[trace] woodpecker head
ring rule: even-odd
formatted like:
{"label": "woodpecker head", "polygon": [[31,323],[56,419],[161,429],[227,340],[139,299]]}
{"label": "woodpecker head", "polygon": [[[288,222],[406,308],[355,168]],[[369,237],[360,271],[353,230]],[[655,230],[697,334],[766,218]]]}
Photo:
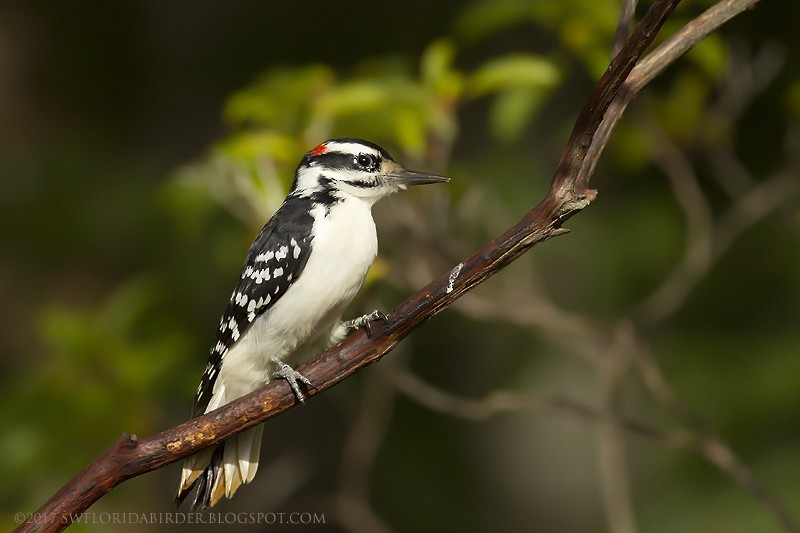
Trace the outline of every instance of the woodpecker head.
{"label": "woodpecker head", "polygon": [[324,142],[305,154],[296,172],[290,193],[305,196],[324,196],[333,199],[344,199],[348,196],[361,198],[372,203],[392,193],[412,185],[447,182],[449,178],[431,174],[403,169],[383,148],[371,142],[350,138],[336,138]]}

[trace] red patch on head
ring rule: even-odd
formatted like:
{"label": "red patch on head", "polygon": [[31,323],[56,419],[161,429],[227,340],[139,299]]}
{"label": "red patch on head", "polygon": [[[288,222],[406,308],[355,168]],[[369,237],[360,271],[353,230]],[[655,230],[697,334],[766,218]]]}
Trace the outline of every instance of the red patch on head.
{"label": "red patch on head", "polygon": [[327,152],[327,148],[325,144],[320,144],[308,153],[312,156],[317,156],[323,154]]}

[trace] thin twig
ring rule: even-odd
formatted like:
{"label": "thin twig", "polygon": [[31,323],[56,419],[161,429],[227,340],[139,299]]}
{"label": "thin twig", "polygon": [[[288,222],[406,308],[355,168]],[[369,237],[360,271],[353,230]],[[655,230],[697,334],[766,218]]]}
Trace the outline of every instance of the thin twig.
{"label": "thin twig", "polygon": [[[523,392],[496,390],[479,399],[466,398],[449,393],[429,384],[405,369],[394,367],[392,371],[386,373],[389,382],[410,399],[434,411],[461,419],[476,422],[482,422],[500,415],[534,411],[550,411],[597,423],[608,422],[608,414],[571,398],[561,395],[544,395],[527,391]],[[665,430],[625,417],[615,416],[613,422],[630,434],[657,442],[673,448],[688,451],[705,458],[706,451],[700,440],[693,434],[683,430]]]}
{"label": "thin twig", "polygon": [[759,481],[717,433],[701,414],[682,403],[665,379],[655,358],[641,339],[631,337],[631,344],[636,363],[647,387],[659,401],[663,405],[677,418],[693,430],[699,437],[681,443],[685,448],[698,454],[703,457],[732,479],[747,492],[752,495],[774,515],[787,531],[796,533],[800,531],[800,525],[786,506],[765,486]]}
{"label": "thin twig", "polygon": [[599,370],[604,419],[598,429],[598,456],[604,505],[611,533],[635,533],[637,529],[635,520],[627,466],[624,427],[620,424],[622,409],[620,397],[630,363],[630,351],[627,346],[630,333],[631,325],[624,323],[617,328],[614,340],[600,359]]}
{"label": "thin twig", "polygon": [[607,112],[592,142],[592,146],[586,156],[586,163],[581,170],[578,182],[586,182],[592,174],[613,130],[630,102],[641,90],[670,65],[708,35],[735,16],[744,11],[753,7],[760,0],[723,0],[709,9],[689,23],[646,56],[633,70],[618,93]]}
{"label": "thin twig", "polygon": [[379,451],[382,442],[388,430],[395,396],[395,391],[380,380],[371,380],[363,387],[358,416],[347,437],[342,451],[341,472],[342,472],[339,490],[335,497],[335,501],[338,512],[337,520],[347,529],[353,532],[371,533],[377,531],[390,531],[388,527],[372,509],[369,504],[369,469]]}
{"label": "thin twig", "polygon": [[685,300],[715,262],[733,243],[738,236],[774,210],[788,203],[800,193],[800,183],[797,179],[797,174],[800,169],[800,162],[763,182],[759,183],[735,202],[709,229],[708,253],[701,256],[688,251],[673,271],[635,310],[635,319],[638,324],[650,327],[662,321],[673,314]]}

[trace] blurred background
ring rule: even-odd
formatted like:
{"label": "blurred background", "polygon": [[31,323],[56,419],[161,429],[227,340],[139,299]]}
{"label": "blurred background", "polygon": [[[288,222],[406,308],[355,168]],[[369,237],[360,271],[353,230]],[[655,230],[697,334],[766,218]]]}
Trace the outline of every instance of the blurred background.
{"label": "blurred background", "polygon": [[[477,0],[470,2],[199,2],[146,0],[138,2],[3,2],[0,6],[0,411],[0,526],[15,527],[17,513],[31,513],[123,432],[150,435],[187,419],[212,336],[251,240],[283,198],[301,154],[324,139],[343,134],[379,142],[406,166],[448,174],[450,185],[410,191],[375,206],[381,254],[350,314],[390,308],[512,224],[541,199],[574,120],[608,61],[620,5],[610,0]],[[247,524],[244,513],[290,513],[317,529],[352,531],[784,531],[800,520],[800,215],[798,203],[800,156],[800,3],[765,0],[701,43],[643,92],[623,118],[591,181],[600,194],[591,207],[568,222],[569,235],[544,243],[416,331],[380,363],[268,423],[256,481],[214,509],[233,522],[226,529],[304,528],[297,524]],[[89,523],[73,525],[71,531],[172,531],[221,527],[164,523],[108,524],[108,513],[171,513],[180,470],[177,464],[123,483],[90,509]],[[668,36],[714,2],[686,0],[661,32]]]}

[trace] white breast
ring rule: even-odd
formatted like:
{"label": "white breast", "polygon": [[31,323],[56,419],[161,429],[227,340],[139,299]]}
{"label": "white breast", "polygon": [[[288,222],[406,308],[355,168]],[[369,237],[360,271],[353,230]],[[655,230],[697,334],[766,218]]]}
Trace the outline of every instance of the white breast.
{"label": "white breast", "polygon": [[243,395],[268,382],[275,369],[274,363],[279,360],[295,365],[316,354],[309,351],[324,349],[344,310],[358,291],[377,253],[377,239],[375,226],[370,212],[371,202],[351,197],[345,201],[331,206],[326,216],[324,206],[318,206],[311,212],[315,220],[311,255],[299,278],[272,308],[259,317],[224,357],[223,366],[215,387],[215,395],[224,385],[224,403]]}

